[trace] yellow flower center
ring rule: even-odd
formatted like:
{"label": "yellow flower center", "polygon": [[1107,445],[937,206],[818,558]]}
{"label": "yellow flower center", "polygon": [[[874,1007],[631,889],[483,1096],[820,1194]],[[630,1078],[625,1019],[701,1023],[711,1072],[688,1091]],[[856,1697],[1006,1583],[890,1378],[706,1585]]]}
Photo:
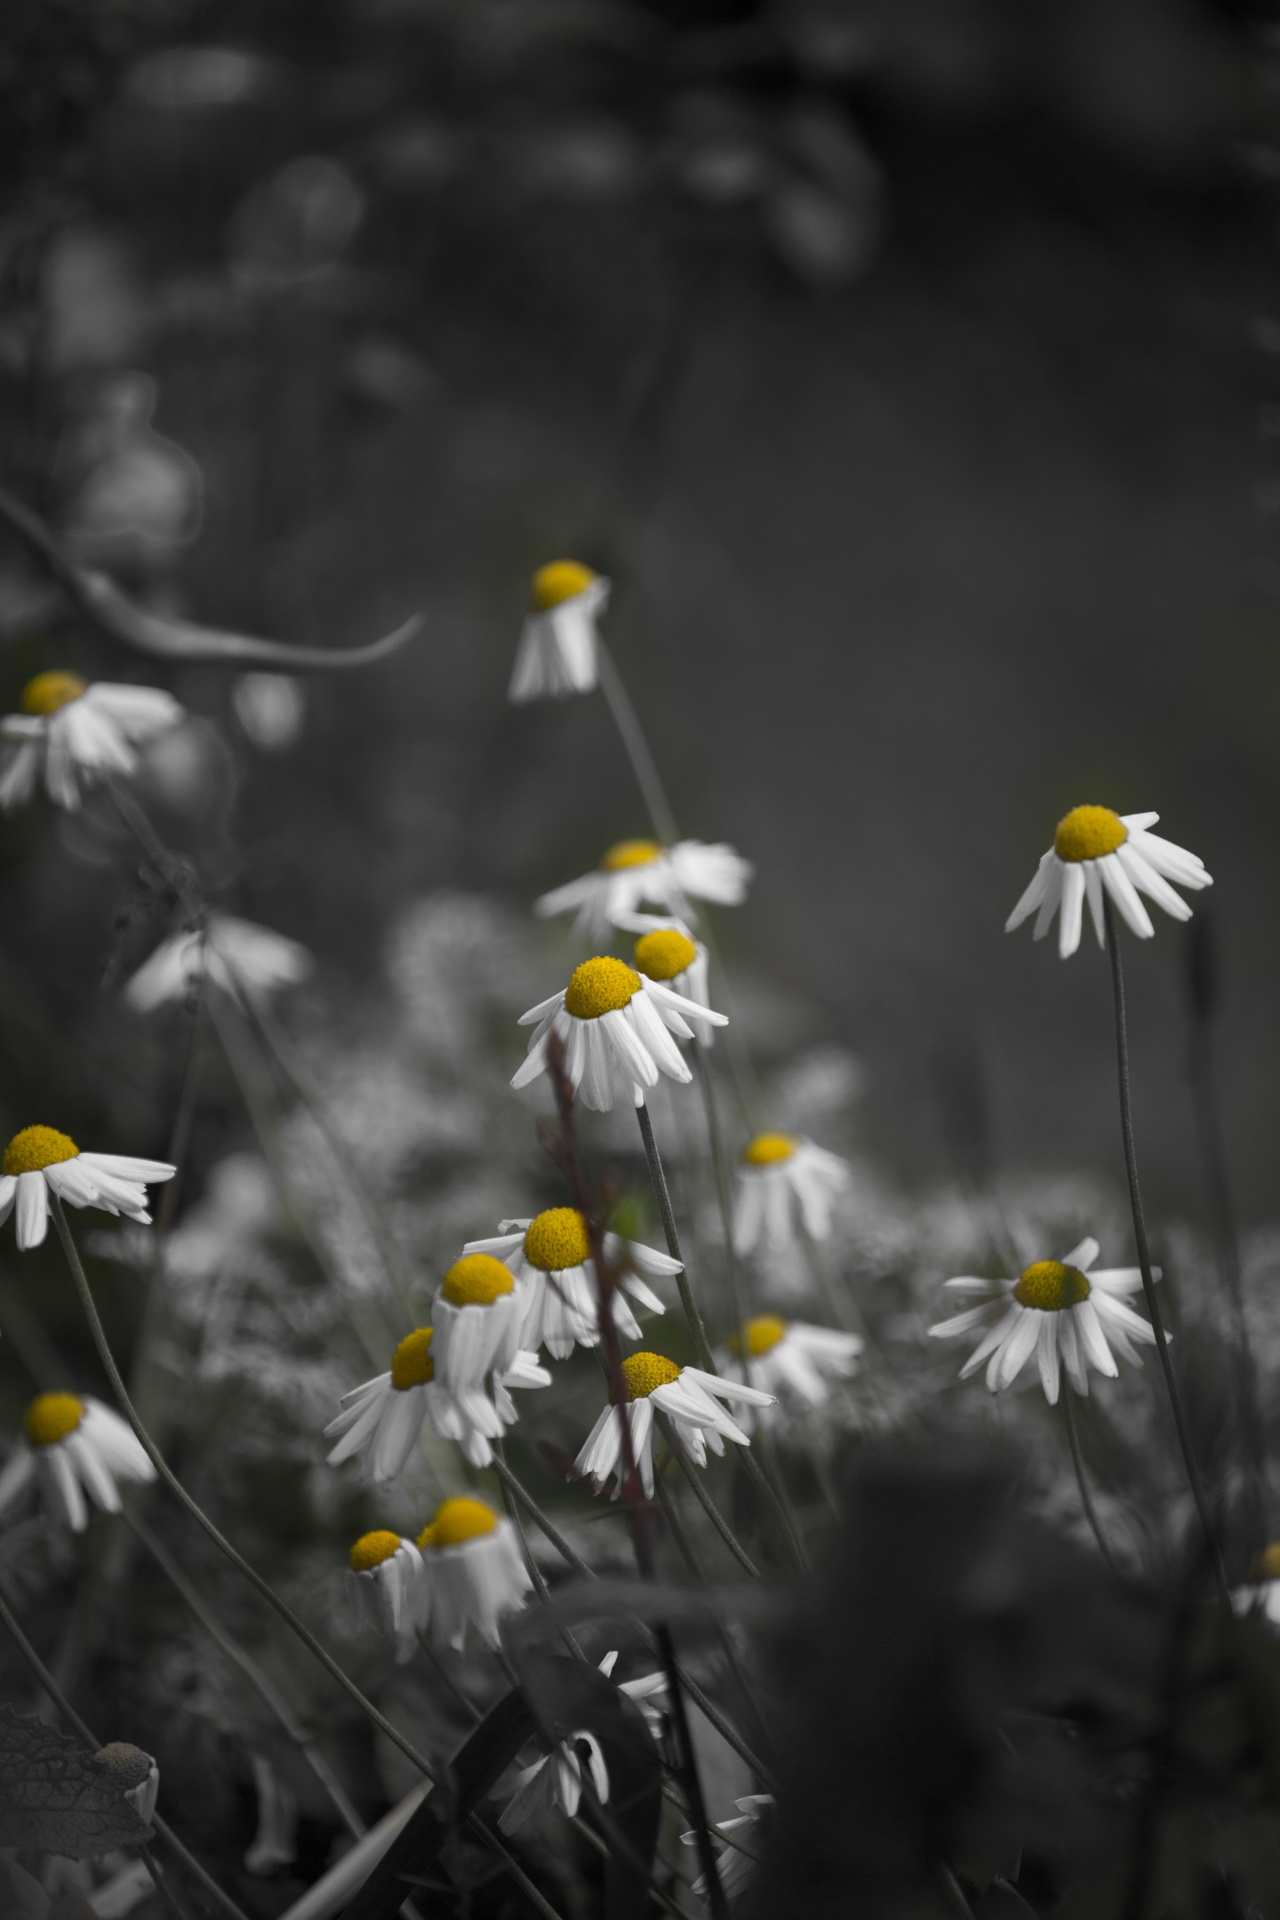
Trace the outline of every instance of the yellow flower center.
{"label": "yellow flower center", "polygon": [[421,1533],[417,1542],[420,1549],[441,1548],[460,1544],[470,1539],[494,1532],[497,1526],[497,1514],[483,1502],[467,1497],[453,1497],[444,1501],[437,1509],[434,1519]]}
{"label": "yellow flower center", "polygon": [[585,1218],[579,1210],[563,1207],[543,1211],[531,1223],[524,1237],[524,1252],[531,1265],[544,1272],[559,1272],[582,1265],[590,1253],[590,1241]]}
{"label": "yellow flower center", "polygon": [[80,1150],[68,1136],[52,1128],[36,1125],[22,1130],[12,1138],[5,1150],[3,1158],[3,1176],[13,1176],[40,1171],[53,1164],[64,1162],[78,1156]]}
{"label": "yellow flower center", "polygon": [[429,1351],[434,1331],[427,1327],[415,1330],[400,1341],[393,1356],[391,1370],[391,1381],[394,1389],[402,1391],[431,1382],[434,1376],[434,1361]]}
{"label": "yellow flower center", "polygon": [[351,1569],[356,1572],[368,1572],[390,1559],[399,1549],[402,1543],[400,1535],[387,1530],[374,1530],[363,1535],[350,1549],[349,1558]]}
{"label": "yellow flower center", "polygon": [[603,870],[616,871],[650,863],[660,856],[662,849],[658,842],[646,839],[628,839],[615,844],[606,851],[600,863]]}
{"label": "yellow flower center", "polygon": [[1091,1286],[1085,1274],[1076,1268],[1054,1260],[1046,1260],[1032,1264],[1021,1275],[1014,1290],[1014,1297],[1021,1306],[1045,1312],[1063,1311],[1077,1306],[1090,1296]]}
{"label": "yellow flower center", "polygon": [[545,611],[581,594],[593,583],[597,576],[591,569],[576,561],[561,560],[545,564],[534,573],[531,583],[531,598],[536,609]]}
{"label": "yellow flower center", "polygon": [[1118,815],[1110,809],[1093,805],[1075,807],[1059,822],[1055,832],[1054,847],[1059,858],[1065,862],[1080,862],[1099,858],[1114,851],[1128,839],[1128,830]]}
{"label": "yellow flower center", "polygon": [[87,683],[77,675],[63,670],[52,670],[38,674],[25,684],[20,697],[21,710],[28,715],[49,716],[81,696],[87,691]]}
{"label": "yellow flower center", "polygon": [[598,956],[582,963],[572,975],[565,997],[565,1008],[574,1017],[585,1020],[597,1018],[610,1011],[619,1010],[627,1006],[641,985],[640,975],[622,961],[611,956]]}
{"label": "yellow flower center", "polygon": [[85,1411],[83,1401],[68,1392],[50,1392],[38,1396],[27,1408],[24,1418],[24,1427],[28,1439],[34,1446],[51,1446],[78,1429]]}
{"label": "yellow flower center", "polygon": [[450,1268],[444,1279],[442,1290],[444,1299],[456,1306],[471,1304],[487,1306],[513,1290],[515,1280],[504,1264],[492,1256],[484,1253],[475,1253],[461,1258]]}
{"label": "yellow flower center", "polygon": [[697,957],[697,948],[689,938],[675,929],[664,929],[650,932],[637,940],[633,955],[636,968],[650,978],[661,981],[669,980],[684,972]]}
{"label": "yellow flower center", "polygon": [[[776,1315],[762,1315],[747,1319],[743,1329],[748,1357],[758,1357],[772,1350],[784,1337],[788,1329],[788,1323]],[[738,1333],[734,1331],[729,1338],[730,1349],[736,1354],[741,1354],[742,1341]]]}
{"label": "yellow flower center", "polygon": [[652,1352],[642,1351],[630,1356],[622,1361],[622,1371],[626,1382],[629,1401],[647,1397],[658,1387],[676,1380],[681,1372],[677,1365],[665,1357]]}
{"label": "yellow flower center", "polygon": [[1258,1557],[1255,1566],[1257,1577],[1263,1580],[1273,1580],[1280,1579],[1280,1542],[1273,1542],[1266,1547]]}
{"label": "yellow flower center", "polygon": [[784,1134],[766,1132],[755,1136],[743,1150],[742,1159],[746,1164],[756,1166],[767,1165],[787,1160],[794,1155],[796,1144],[793,1138]]}

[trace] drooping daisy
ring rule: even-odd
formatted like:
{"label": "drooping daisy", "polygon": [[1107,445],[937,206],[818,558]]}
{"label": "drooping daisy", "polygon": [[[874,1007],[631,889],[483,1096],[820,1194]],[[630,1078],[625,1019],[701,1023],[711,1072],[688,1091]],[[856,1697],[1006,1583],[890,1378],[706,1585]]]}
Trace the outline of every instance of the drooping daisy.
{"label": "drooping daisy", "polygon": [[360,1479],[385,1487],[401,1474],[418,1440],[424,1418],[429,1418],[439,1437],[457,1442],[474,1466],[487,1466],[492,1458],[491,1444],[517,1417],[507,1389],[550,1386],[551,1375],[537,1364],[535,1354],[517,1350],[510,1366],[493,1377],[494,1400],[481,1389],[463,1396],[453,1393],[436,1377],[433,1327],[423,1327],[404,1337],[396,1348],[391,1369],[343,1395],[341,1413],[324,1429],[325,1437],[337,1439],[327,1461],[334,1466],[357,1454],[363,1454]]}
{"label": "drooping daisy", "polygon": [[1068,958],[1079,946],[1086,898],[1099,946],[1105,945],[1103,887],[1132,931],[1140,938],[1151,938],[1155,930],[1139,894],[1145,894],[1174,919],[1188,921],[1192,911],[1168,882],[1196,891],[1213,884],[1199,857],[1148,831],[1161,817],[1155,811],[1121,816],[1103,806],[1085,805],[1074,808],[1057,825],[1053,845],[1040,860],[1037,873],[1005,923],[1010,932],[1038,909],[1033,938],[1043,939],[1060,907],[1059,957]]}
{"label": "drooping daisy", "polygon": [[350,1549],[347,1582],[355,1615],[392,1639],[398,1664],[410,1659],[416,1644],[416,1632],[423,1603],[423,1563],[416,1544],[389,1530],[375,1530],[362,1535]]}
{"label": "drooping daisy", "polygon": [[166,1003],[185,1000],[202,978],[227,991],[238,991],[258,1001],[307,978],[313,967],[311,956],[303,946],[270,930],[231,916],[211,914],[204,927],[178,932],[162,943],[124,986],[124,998],[136,1010],[145,1014]]}
{"label": "drooping daisy", "polygon": [[[735,1801],[739,1816],[718,1822],[720,1832],[738,1837],[745,1843],[752,1839],[754,1828],[765,1819],[774,1805],[774,1796],[767,1794],[739,1796]],[[723,1892],[728,1899],[734,1899],[750,1878],[756,1863],[752,1856],[737,1846],[725,1844],[717,1850],[717,1872]],[[697,1898],[706,1898],[705,1876],[699,1875],[692,1889]],[[691,1847],[698,1845],[697,1831],[689,1830],[681,1834],[682,1843]]]}
{"label": "drooping daisy", "polygon": [[622,1426],[624,1417],[630,1425],[632,1450],[646,1497],[652,1498],[654,1490],[652,1440],[655,1408],[671,1418],[681,1442],[698,1466],[705,1466],[708,1450],[722,1455],[724,1439],[748,1446],[751,1438],[717,1401],[727,1401],[758,1407],[774,1404],[773,1394],[693,1367],[681,1368],[662,1355],[641,1350],[621,1362],[629,1398],[625,1407],[606,1405],[574,1462],[577,1474],[603,1485],[613,1473],[616,1477],[612,1499],[620,1494],[626,1470]]}
{"label": "drooping daisy", "polygon": [[1114,1352],[1136,1365],[1142,1365],[1135,1343],[1155,1344],[1155,1330],[1124,1301],[1142,1286],[1138,1268],[1091,1271],[1101,1249],[1095,1239],[1087,1238],[1060,1260],[1037,1261],[1013,1281],[960,1277],[946,1281],[947,1288],[960,1295],[987,1296],[978,1304],[928,1329],[933,1338],[958,1338],[983,1328],[981,1341],[961,1370],[960,1378],[968,1378],[987,1362],[986,1385],[994,1393],[1010,1386],[1034,1352],[1047,1400],[1055,1405],[1059,1397],[1061,1365],[1078,1395],[1089,1395],[1088,1367],[1110,1378],[1119,1376]]}
{"label": "drooping daisy", "polygon": [[82,1152],[68,1136],[52,1128],[36,1125],[23,1129],[10,1140],[0,1164],[0,1224],[16,1209],[17,1245],[23,1251],[40,1245],[46,1237],[51,1189],[66,1204],[79,1208],[93,1207],[149,1225],[145,1186],[170,1180],[177,1170],[173,1165],[139,1158]]}
{"label": "drooping daisy", "polygon": [[185,712],[172,695],[160,689],[105,683],[89,684],[73,673],[56,670],[40,673],[26,684],[20,698],[20,712],[0,718],[0,740],[8,744],[0,763],[0,809],[9,811],[31,800],[42,773],[50,800],[67,811],[79,809],[82,791],[107,774],[131,775],[138,763],[137,747],[182,721]]}
{"label": "drooping daisy", "polygon": [[1280,1627],[1280,1542],[1273,1542],[1267,1546],[1259,1556],[1253,1570],[1258,1577],[1256,1583],[1233,1589],[1231,1597],[1234,1610],[1241,1615],[1258,1611],[1274,1626]]}
{"label": "drooping daisy", "polygon": [[515,1089],[529,1084],[546,1070],[549,1035],[554,1031],[564,1045],[564,1070],[576,1094],[594,1111],[610,1111],[616,1099],[644,1105],[644,1090],[655,1085],[662,1073],[683,1084],[693,1077],[672,1036],[691,1040],[695,1033],[688,1021],[717,1025],[727,1024],[726,1017],[687,999],[657,981],[648,979],[613,956],[598,956],[579,965],[566,988],[521,1016],[519,1025],[536,1025],[525,1061],[511,1080]]}
{"label": "drooping daisy", "polygon": [[582,1797],[584,1763],[598,1803],[609,1800],[609,1775],[600,1742],[590,1731],[579,1729],[521,1771],[516,1780],[514,1790],[498,1821],[501,1831],[510,1835],[532,1820],[541,1819],[558,1807],[571,1818],[577,1813]]}
{"label": "drooping daisy", "polygon": [[532,1586],[512,1525],[483,1502],[466,1497],[446,1498],[416,1542],[423,1558],[421,1622],[433,1643],[462,1650],[469,1627],[491,1648],[500,1645],[502,1619],[523,1607]]}
{"label": "drooping daisy", "polygon": [[741,905],[755,869],[728,844],[685,840],[666,848],[649,839],[628,839],[608,848],[598,869],[545,894],[535,902],[534,911],[542,918],[574,912],[574,931],[593,942],[604,943],[623,914],[635,913],[644,903],[690,919],[694,899],[721,905]]}
{"label": "drooping daisy", "polygon": [[[566,1359],[576,1343],[593,1347],[600,1341],[599,1298],[586,1219],[579,1210],[561,1207],[544,1211],[534,1218],[502,1220],[498,1236],[466,1243],[463,1254],[488,1253],[504,1263],[526,1286],[526,1316],[519,1334],[522,1348],[535,1352],[544,1344],[556,1359]],[[603,1240],[604,1259],[617,1283],[612,1299],[613,1321],[623,1339],[639,1339],[641,1330],[622,1291],[630,1294],[648,1310],[662,1315],[666,1307],[645,1281],[678,1273],[681,1264],[666,1254],[607,1232]]]}
{"label": "drooping daisy", "polygon": [[561,697],[590,691],[597,683],[597,618],[607,606],[611,583],[577,561],[562,560],[542,566],[533,576],[531,584],[532,609],[524,622],[507,696],[516,705],[544,697]]}
{"label": "drooping daisy", "polygon": [[105,1513],[121,1511],[120,1484],[152,1482],[156,1470],[132,1431],[118,1415],[94,1399],[65,1392],[47,1392],[37,1397],[25,1411],[23,1433],[0,1476],[0,1513],[11,1507],[34,1481],[46,1509],[79,1533],[89,1522],[85,1494]]}
{"label": "drooping daisy", "polygon": [[[743,1328],[748,1366],[744,1368],[739,1335],[732,1335],[722,1359],[717,1353],[717,1363],[728,1378],[742,1379],[749,1373],[752,1384],[775,1395],[779,1402],[810,1408],[822,1408],[831,1397],[831,1381],[851,1378],[864,1343],[858,1334],[784,1319],[771,1313],[747,1319]],[[767,1421],[774,1417],[768,1412],[760,1417]]]}
{"label": "drooping daisy", "polygon": [[[704,944],[695,940],[687,924],[680,920],[640,914],[621,915],[620,926],[640,934],[633,951],[633,966],[649,979],[659,981],[703,1007],[709,1006],[708,951]],[[714,1033],[708,1028],[697,1035],[698,1043],[709,1048],[714,1044]]]}
{"label": "drooping daisy", "polygon": [[851,1186],[851,1171],[845,1160],[804,1138],[769,1131],[755,1136],[742,1151],[737,1172],[737,1201],[733,1242],[738,1253],[750,1253],[763,1243],[765,1250],[777,1250],[796,1243],[799,1224],[812,1240],[823,1241],[830,1235],[835,1199]]}

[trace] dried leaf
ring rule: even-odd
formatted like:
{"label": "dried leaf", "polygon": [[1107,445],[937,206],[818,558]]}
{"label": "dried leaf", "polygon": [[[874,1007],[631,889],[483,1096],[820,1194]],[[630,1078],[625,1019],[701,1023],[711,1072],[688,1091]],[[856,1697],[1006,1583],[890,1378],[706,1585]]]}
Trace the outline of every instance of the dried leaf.
{"label": "dried leaf", "polygon": [[98,1754],[88,1754],[78,1742],[33,1717],[19,1716],[8,1705],[0,1705],[0,1846],[29,1847],[76,1859],[94,1857],[150,1839],[153,1832],[129,1797],[145,1785],[152,1763],[139,1749],[116,1742]]}

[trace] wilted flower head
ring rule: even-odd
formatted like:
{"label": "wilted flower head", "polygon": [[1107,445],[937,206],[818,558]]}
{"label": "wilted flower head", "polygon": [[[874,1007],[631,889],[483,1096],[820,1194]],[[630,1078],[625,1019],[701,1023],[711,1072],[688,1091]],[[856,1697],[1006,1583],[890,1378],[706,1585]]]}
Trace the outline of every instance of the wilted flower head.
{"label": "wilted flower head", "polygon": [[742,1151],[737,1173],[734,1243],[738,1253],[750,1253],[759,1246],[775,1251],[796,1243],[801,1226],[812,1240],[824,1240],[830,1236],[835,1199],[851,1185],[851,1171],[846,1161],[802,1137],[767,1131],[755,1136]]}
{"label": "wilted flower head", "polygon": [[156,1477],[152,1463],[130,1428],[119,1416],[96,1400],[62,1391],[40,1394],[25,1411],[22,1436],[0,1476],[0,1513],[9,1509],[34,1482],[48,1511],[79,1533],[88,1525],[86,1496],[105,1513],[121,1511],[120,1484],[149,1482]]}
{"label": "wilted flower head", "polygon": [[545,918],[573,911],[575,931],[593,942],[606,943],[614,926],[646,904],[692,920],[692,900],[724,905],[741,905],[754,870],[751,864],[726,843],[709,844],[694,840],[679,841],[667,849],[651,839],[630,839],[616,843],[606,851],[598,869],[545,894],[535,902],[535,912]]}
{"label": "wilted flower head", "polygon": [[396,1660],[403,1663],[412,1655],[416,1642],[416,1632],[423,1604],[423,1570],[421,1556],[415,1544],[388,1530],[375,1530],[362,1535],[349,1550],[348,1585],[356,1615],[387,1635],[394,1643]]}
{"label": "wilted flower head", "polygon": [[607,605],[611,583],[577,561],[563,560],[544,565],[534,574],[531,584],[532,608],[523,626],[507,697],[516,705],[543,697],[560,697],[589,691],[597,684],[597,617]]}
{"label": "wilted flower head", "polygon": [[[717,1355],[717,1363],[728,1378],[743,1379],[776,1396],[780,1404],[817,1410],[831,1400],[832,1382],[852,1377],[864,1342],[858,1334],[786,1319],[772,1313],[749,1317],[740,1334],[731,1334],[724,1356]],[[761,1416],[767,1421],[774,1417],[772,1409]]]}
{"label": "wilted flower head", "polygon": [[203,978],[224,989],[261,999],[304,980],[314,968],[311,956],[301,945],[264,927],[230,916],[211,913],[204,927],[180,931],[162,943],[126,984],[123,997],[139,1012],[147,1013],[166,1003],[185,1000]]}
{"label": "wilted flower head", "polygon": [[614,1499],[621,1492],[627,1466],[622,1421],[629,1422],[632,1452],[646,1497],[652,1498],[654,1489],[652,1447],[655,1408],[670,1417],[682,1444],[698,1466],[705,1466],[708,1450],[721,1455],[725,1438],[744,1446],[751,1444],[749,1436],[718,1402],[725,1401],[759,1407],[773,1404],[773,1394],[693,1367],[680,1367],[661,1354],[643,1351],[623,1359],[622,1369],[628,1397],[626,1406],[606,1405],[574,1462],[577,1474],[602,1484],[615,1474]]}
{"label": "wilted flower head", "polygon": [[[567,1358],[575,1343],[593,1347],[600,1341],[599,1288],[591,1257],[590,1238],[586,1218],[575,1208],[551,1208],[532,1218],[504,1220],[498,1236],[466,1243],[464,1254],[489,1253],[507,1265],[526,1285],[526,1316],[520,1332],[521,1347],[535,1351],[544,1343],[555,1358]],[[647,1279],[670,1276],[680,1271],[680,1263],[669,1256],[613,1233],[603,1235],[604,1259],[617,1283],[612,1298],[613,1320],[622,1338],[637,1339],[641,1331],[625,1295],[630,1294],[651,1312],[664,1313],[665,1305],[646,1283]]]}
{"label": "wilted flower head", "polygon": [[687,1023],[726,1025],[726,1017],[679,995],[658,981],[650,980],[613,956],[596,956],[577,967],[567,987],[521,1016],[520,1025],[537,1024],[525,1061],[510,1082],[517,1089],[529,1084],[547,1069],[550,1038],[554,1032],[563,1047],[563,1070],[575,1092],[591,1110],[609,1111],[617,1099],[643,1106],[645,1090],[657,1084],[661,1074],[685,1084],[693,1077],[672,1036],[692,1040],[695,1030]]}
{"label": "wilted flower head", "polygon": [[424,1571],[422,1618],[432,1643],[461,1649],[470,1630],[491,1647],[500,1645],[502,1620],[524,1606],[532,1585],[512,1527],[481,1500],[456,1496],[441,1503],[433,1519],[418,1537]]}

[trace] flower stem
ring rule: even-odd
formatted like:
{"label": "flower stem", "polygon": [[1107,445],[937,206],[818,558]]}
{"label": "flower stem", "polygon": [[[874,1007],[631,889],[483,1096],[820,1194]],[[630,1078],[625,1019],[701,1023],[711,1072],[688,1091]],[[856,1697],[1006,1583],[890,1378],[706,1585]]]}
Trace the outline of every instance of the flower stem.
{"label": "flower stem", "polygon": [[713,1081],[705,1048],[694,1046],[695,1067],[700,1086],[707,1126],[708,1141],[715,1179],[725,1253],[725,1271],[729,1310],[728,1323],[738,1337],[740,1359],[746,1384],[752,1385],[746,1328],[746,1312],[734,1243],[732,1193]]}
{"label": "flower stem", "polygon": [[285,1732],[322,1787],[349,1832],[358,1839],[368,1830],[331,1768],[308,1736],[271,1678],[247,1650],[241,1646],[211,1611],[199,1592],[144,1521],[126,1507],[122,1517],[184,1601],[191,1613],[236,1668],[241,1672]]}
{"label": "flower stem", "polygon": [[[26,1636],[0,1591],[0,1618],[41,1687],[91,1753],[98,1753],[103,1745],[76,1712]],[[159,1815],[154,1814],[151,1823],[175,1856],[231,1920],[248,1920],[243,1910],[223,1891]],[[183,1910],[159,1873],[154,1870],[149,1848],[144,1845],[139,1848],[156,1881],[185,1920]]]}
{"label": "flower stem", "polygon": [[[684,1264],[667,1182],[647,1106],[642,1104],[636,1110],[650,1175],[662,1222],[668,1253],[681,1264],[676,1278],[682,1304],[694,1341],[700,1367],[710,1374],[718,1374],[703,1322],[695,1301]],[[803,1544],[785,1501],[748,1448],[739,1448],[736,1453],[744,1472],[774,1512],[780,1524],[791,1560],[798,1571],[808,1571],[808,1563]]]}
{"label": "flower stem", "polygon": [[669,1447],[698,1502],[714,1528],[739,1563],[750,1576],[759,1578],[759,1571],[716,1506],[700,1475],[688,1458],[673,1424],[659,1415]]}
{"label": "flower stem", "polygon": [[662,846],[668,847],[678,840],[678,829],[655,762],[642,727],[618,670],[603,640],[597,634],[597,664],[599,684],[630,763],[652,824],[656,838]]}
{"label": "flower stem", "polygon": [[1108,893],[1103,894],[1106,934],[1112,980],[1116,1035],[1120,1120],[1129,1196],[1144,1297],[1155,1336],[1155,1344],[1169,1396],[1176,1432],[1221,1602],[1229,1612],[1230,1602],[1222,1556],[1198,1470],[1176,1378],[1168,1352],[1168,1342],[1153,1279],[1138,1176],[1132,1117],[1124,984],[1116,916]]}
{"label": "flower stem", "polygon": [[1087,1481],[1079,1435],[1073,1391],[1068,1381],[1063,1383],[1062,1396],[1065,1421],[1073,1465],[1085,1515],[1101,1555],[1112,1574],[1118,1579],[1122,1576],[1101,1527]]}
{"label": "flower stem", "polygon": [[161,1479],[218,1548],[277,1613],[349,1697],[425,1776],[435,1781],[436,1770],[364,1695],[281,1597],[224,1536],[177,1479],[159,1451],[133,1405],[107,1339],[59,1196],[50,1190],[49,1201],[54,1221],[97,1351],[122,1411]]}

